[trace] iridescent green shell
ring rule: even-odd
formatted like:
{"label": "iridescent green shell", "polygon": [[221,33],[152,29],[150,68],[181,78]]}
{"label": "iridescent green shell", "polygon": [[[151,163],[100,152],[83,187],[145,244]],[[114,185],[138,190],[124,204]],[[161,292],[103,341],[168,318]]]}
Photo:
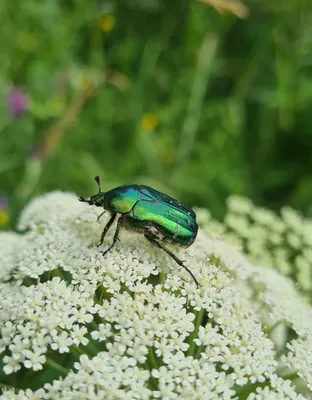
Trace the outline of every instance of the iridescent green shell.
{"label": "iridescent green shell", "polygon": [[172,243],[184,246],[190,246],[194,241],[196,237],[198,229],[195,212],[191,209],[172,198],[148,186],[130,185],[118,187],[110,191],[105,193],[104,202],[104,208],[112,212],[123,214],[127,214],[128,228],[142,232],[147,232],[155,236],[159,239]]}

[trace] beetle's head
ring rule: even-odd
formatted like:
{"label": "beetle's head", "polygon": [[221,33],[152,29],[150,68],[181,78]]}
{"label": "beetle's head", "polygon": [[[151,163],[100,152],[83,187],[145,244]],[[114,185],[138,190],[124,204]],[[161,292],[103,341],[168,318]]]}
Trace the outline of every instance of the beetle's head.
{"label": "beetle's head", "polygon": [[90,205],[94,205],[98,207],[103,207],[104,205],[105,192],[103,192],[101,191],[100,180],[99,176],[96,176],[95,179],[98,185],[99,191],[96,195],[91,196],[89,200],[86,199],[82,196],[81,195],[78,199],[79,201],[88,203]]}

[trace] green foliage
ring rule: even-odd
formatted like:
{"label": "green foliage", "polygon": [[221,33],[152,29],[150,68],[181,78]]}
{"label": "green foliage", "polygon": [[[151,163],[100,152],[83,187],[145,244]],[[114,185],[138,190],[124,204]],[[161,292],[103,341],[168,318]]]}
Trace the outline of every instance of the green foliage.
{"label": "green foliage", "polygon": [[[48,1],[28,0],[19,4],[6,0],[1,3],[0,81],[2,86],[0,106],[0,194],[8,198],[12,224],[18,212],[32,195],[58,188],[86,195],[94,192],[94,175],[101,175],[104,191],[118,184],[138,182],[147,184],[176,197],[188,204],[208,207],[216,217],[221,217],[225,211],[225,199],[232,193],[247,195],[258,203],[275,209],[287,203],[306,212],[311,208],[312,157],[311,124],[312,88],[311,68],[312,8],[309,1],[286,0],[281,2],[246,0],[250,16],[244,21],[229,13],[222,14],[203,2],[180,0],[166,2],[162,0],[92,1],[87,3],[80,0]],[[27,96],[24,113],[14,117],[8,106],[8,97],[13,87],[21,88]]]}

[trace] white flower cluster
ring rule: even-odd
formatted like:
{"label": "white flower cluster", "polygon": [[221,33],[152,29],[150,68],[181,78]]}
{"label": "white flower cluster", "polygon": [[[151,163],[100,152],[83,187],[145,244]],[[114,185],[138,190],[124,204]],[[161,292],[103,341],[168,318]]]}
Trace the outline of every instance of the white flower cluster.
{"label": "white flower cluster", "polygon": [[[4,388],[0,400],[61,399],[148,399],[312,399],[312,339],[312,309],[297,293],[292,282],[273,270],[252,265],[243,254],[224,242],[208,238],[201,230],[195,243],[189,249],[171,248],[193,272],[201,284],[198,289],[190,276],[162,251],[150,245],[143,236],[122,231],[117,245],[104,258],[102,252],[111,241],[114,227],[99,249],[97,243],[108,216],[97,222],[98,209],[78,202],[75,195],[56,192],[35,199],[23,212],[18,227],[27,231],[22,234],[2,233],[0,244],[1,263],[0,272],[0,345],[4,366]],[[29,377],[31,372],[43,383],[40,390]],[[57,376],[52,380],[44,380],[50,376]]]}
{"label": "white flower cluster", "polygon": [[204,211],[200,211],[201,220],[199,222],[206,232],[216,237],[224,239],[240,248],[244,253],[248,255],[252,262],[265,266],[274,267],[284,275],[292,277],[296,282],[298,286],[307,296],[311,297],[312,287],[312,220],[305,219],[296,211],[288,207],[284,207],[281,211],[281,216],[269,210],[257,207],[248,199],[237,196],[231,196],[228,200],[228,208],[223,224],[216,222]]}

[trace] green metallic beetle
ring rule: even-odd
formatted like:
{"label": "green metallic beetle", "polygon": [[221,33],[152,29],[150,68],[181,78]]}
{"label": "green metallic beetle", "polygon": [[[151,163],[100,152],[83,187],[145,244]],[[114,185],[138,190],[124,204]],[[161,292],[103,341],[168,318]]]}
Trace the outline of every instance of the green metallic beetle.
{"label": "green metallic beetle", "polygon": [[[79,201],[100,207],[110,212],[111,216],[102,233],[99,247],[103,242],[106,234],[116,218],[117,214],[121,214],[118,220],[117,225],[112,244],[104,251],[103,255],[107,254],[113,247],[116,243],[119,231],[121,227],[143,234],[150,243],[157,247],[162,249],[190,274],[198,286],[198,282],[192,272],[168,249],[164,246],[163,242],[188,247],[195,241],[198,229],[195,212],[191,209],[172,198],[150,187],[141,185],[126,185],[117,187],[107,192],[101,192],[100,180],[97,175],[95,179],[98,185],[99,192],[88,200],[83,197],[79,197]],[[99,219],[105,212],[105,211],[97,218]]]}

